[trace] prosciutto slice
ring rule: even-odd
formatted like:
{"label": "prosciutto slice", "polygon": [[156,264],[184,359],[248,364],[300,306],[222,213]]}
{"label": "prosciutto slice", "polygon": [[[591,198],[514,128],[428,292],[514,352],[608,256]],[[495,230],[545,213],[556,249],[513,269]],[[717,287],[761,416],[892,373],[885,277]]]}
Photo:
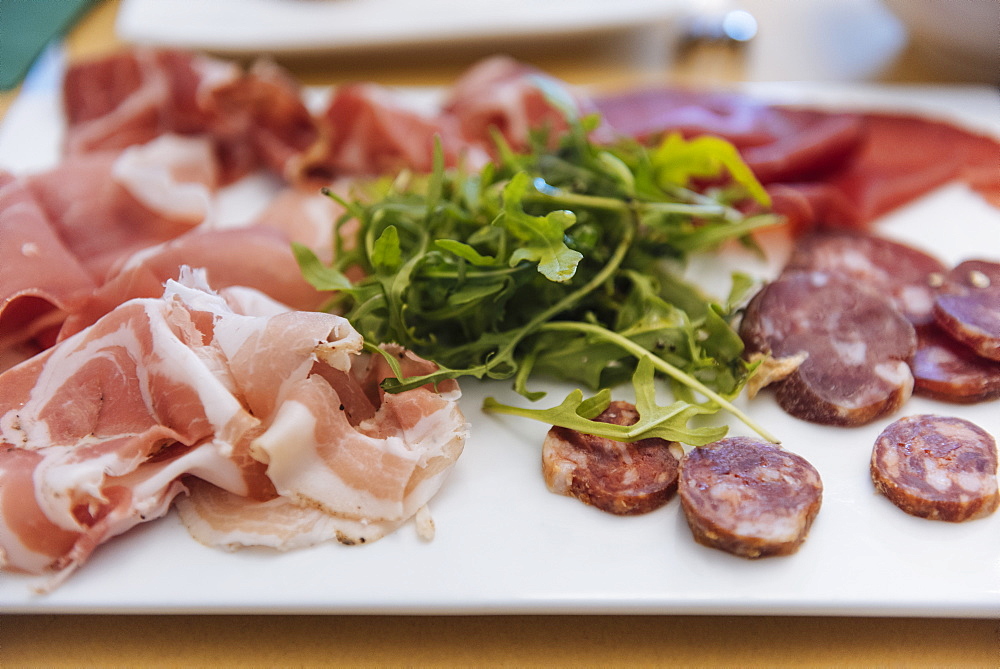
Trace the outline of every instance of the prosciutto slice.
{"label": "prosciutto slice", "polygon": [[120,149],[148,142],[164,134],[198,135],[210,139],[222,169],[223,182],[229,183],[262,166],[284,176],[298,155],[318,139],[319,130],[303,99],[298,84],[275,64],[261,61],[245,71],[234,63],[182,50],[137,48],[76,64],[66,72],[63,89],[68,125],[66,148],[68,155]]}
{"label": "prosciutto slice", "polygon": [[132,147],[121,153],[101,152],[68,158],[50,170],[23,178],[54,227],[58,236],[97,282],[101,282],[111,266],[121,258],[145,247],[171,239],[206,221],[211,212],[213,195],[218,183],[216,166],[208,144],[203,141],[167,134],[145,145]]}
{"label": "prosciutto slice", "polygon": [[182,266],[186,264],[203,268],[210,284],[216,288],[239,286],[252,288],[294,309],[309,310],[318,308],[328,298],[306,282],[291,252],[289,239],[277,229],[260,226],[219,230],[197,229],[175,239],[142,250],[125,259],[113,270],[105,283],[88,295],[81,305],[68,316],[59,333],[59,338],[63,339],[80,331],[128,300],[139,298],[154,298],[161,295],[165,281],[179,278]]}
{"label": "prosciutto slice", "polygon": [[[212,293],[201,274],[185,272],[179,281],[168,281],[162,298],[129,300],[93,325],[0,376],[0,555],[4,569],[57,574],[50,588],[84,562],[98,545],[138,524],[164,515],[192,477],[255,503],[283,497],[290,503],[353,519],[357,527],[368,521],[398,526],[414,515],[437,490],[461,452],[467,428],[455,402],[455,390],[445,396],[427,387],[387,398],[376,388],[381,368],[361,356],[362,339],[343,318],[325,313],[292,311],[247,288]],[[339,481],[338,488],[318,492],[295,458],[307,456],[324,481]],[[288,446],[287,439],[302,436],[307,442]]]}

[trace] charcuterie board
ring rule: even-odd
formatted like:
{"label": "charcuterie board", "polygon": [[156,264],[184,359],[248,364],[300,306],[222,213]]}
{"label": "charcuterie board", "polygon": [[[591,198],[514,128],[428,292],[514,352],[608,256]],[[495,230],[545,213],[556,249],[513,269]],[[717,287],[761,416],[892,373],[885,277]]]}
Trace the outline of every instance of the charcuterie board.
{"label": "charcuterie board", "polygon": [[[654,513],[630,518],[615,517],[546,491],[540,471],[540,451],[545,425],[481,412],[486,395],[511,403],[524,402],[504,383],[465,382],[462,405],[473,431],[456,469],[430,507],[437,530],[434,541],[423,541],[410,526],[371,545],[350,547],[332,544],[282,554],[259,549],[227,553],[201,546],[189,536],[175,515],[144,525],[101,547],[90,562],[56,591],[42,596],[31,591],[39,579],[4,573],[0,578],[0,612],[126,612],[423,613],[629,613],[954,616],[1000,617],[1000,514],[961,524],[928,521],[906,515],[875,492],[867,471],[872,445],[888,419],[860,428],[830,428],[802,422],[783,414],[766,391],[742,407],[818,470],[824,482],[823,506],[803,547],[793,556],[749,561],[695,544],[676,500]],[[950,264],[972,256],[1000,259],[1000,213],[962,186],[946,186],[884,217],[878,231],[932,252]],[[761,86],[758,93],[773,99],[927,110],[1000,134],[1000,100],[993,91],[978,88],[823,91],[799,85]],[[59,133],[56,91],[28,88],[0,130],[0,167],[31,170],[55,159]],[[1000,437],[1000,406],[997,401],[960,407],[914,397],[896,414],[943,413],[964,417]],[[707,286],[722,286],[733,267],[765,277],[774,267],[745,255],[695,261],[690,271]],[[232,202],[245,207],[261,184],[252,180],[235,186]],[[746,428],[733,422],[732,434],[745,434]]]}

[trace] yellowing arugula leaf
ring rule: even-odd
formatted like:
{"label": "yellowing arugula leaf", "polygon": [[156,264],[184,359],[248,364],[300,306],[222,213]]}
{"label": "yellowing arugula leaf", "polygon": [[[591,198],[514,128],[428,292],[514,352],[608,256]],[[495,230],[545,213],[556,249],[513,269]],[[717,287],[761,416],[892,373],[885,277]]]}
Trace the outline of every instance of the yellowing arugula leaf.
{"label": "yellowing arugula leaf", "polygon": [[571,249],[565,244],[564,231],[576,223],[576,216],[571,212],[563,210],[552,211],[542,216],[533,216],[525,213],[521,204],[528,187],[534,188],[533,181],[526,173],[520,172],[511,179],[503,190],[503,212],[494,224],[504,227],[521,244],[511,255],[509,263],[512,267],[525,260],[537,262],[539,272],[551,281],[562,282],[567,281],[575,274],[576,268],[583,256],[580,252]]}
{"label": "yellowing arugula leaf", "polygon": [[770,205],[770,197],[732,144],[721,138],[710,136],[701,136],[686,141],[679,133],[670,133],[652,153],[651,158],[657,177],[661,182],[687,187],[695,179],[713,178],[718,176],[721,169],[725,169],[735,182],[743,186],[754,200],[766,206]]}

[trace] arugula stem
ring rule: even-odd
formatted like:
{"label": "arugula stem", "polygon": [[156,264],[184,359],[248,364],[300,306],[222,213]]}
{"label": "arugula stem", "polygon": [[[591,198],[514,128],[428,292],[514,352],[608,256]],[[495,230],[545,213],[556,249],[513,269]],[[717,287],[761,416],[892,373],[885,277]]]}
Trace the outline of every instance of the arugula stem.
{"label": "arugula stem", "polygon": [[729,218],[732,209],[714,202],[710,203],[694,204],[674,202],[660,202],[628,201],[611,197],[561,193],[557,195],[535,191],[536,193],[527,192],[524,196],[524,201],[531,203],[543,203],[557,206],[572,210],[579,207],[611,211],[640,213],[644,211],[655,211],[663,213],[674,213],[692,216],[716,216]]}
{"label": "arugula stem", "polygon": [[572,331],[596,334],[618,346],[639,359],[648,358],[657,370],[684,384],[700,392],[737,418],[767,441],[774,443],[780,443],[778,439],[765,430],[738,408],[693,377],[658,357],[653,355],[646,349],[627,338],[602,326],[581,322],[565,322],[553,321],[540,326],[539,331]]}
{"label": "arugula stem", "polygon": [[625,217],[626,223],[623,236],[614,253],[606,265],[587,282],[576,290],[570,293],[545,310],[536,315],[511,338],[506,345],[499,350],[494,359],[502,359],[519,344],[527,336],[533,334],[549,320],[572,306],[584,296],[595,290],[615,273],[619,268],[632,244],[635,232],[635,225]]}

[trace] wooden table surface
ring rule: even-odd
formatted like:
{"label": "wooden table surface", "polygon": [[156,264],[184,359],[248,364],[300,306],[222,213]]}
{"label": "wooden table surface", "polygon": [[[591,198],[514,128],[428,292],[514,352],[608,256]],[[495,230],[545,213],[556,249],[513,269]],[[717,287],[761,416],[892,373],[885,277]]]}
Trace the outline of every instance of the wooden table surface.
{"label": "wooden table surface", "polygon": [[[216,616],[7,615],[0,618],[0,667],[121,666],[575,666],[839,666],[917,667],[964,666],[1000,667],[1000,620],[728,616]],[[765,79],[804,79],[802,68],[813,67],[819,78],[894,82],[943,81],[947,76],[927,69],[875,2],[845,2],[837,6],[854,8],[856,20],[876,21],[882,33],[871,41],[872,59],[859,61],[857,54],[811,55],[812,61],[783,58],[767,20],[780,13],[773,3],[761,6],[759,43],[738,49],[714,44],[682,53],[645,54],[645,63],[622,47],[622,35],[543,45],[519,45],[515,54],[572,83],[614,88],[650,82],[716,84]],[[359,79],[387,84],[447,84],[486,48],[451,47],[432,50],[415,57],[402,51],[281,61],[304,82],[321,85]],[[113,28],[119,0],[107,0],[85,16],[65,40],[71,58],[85,58],[123,46]],[[0,95],[0,118],[17,94]],[[787,12],[805,11],[785,0]]]}

